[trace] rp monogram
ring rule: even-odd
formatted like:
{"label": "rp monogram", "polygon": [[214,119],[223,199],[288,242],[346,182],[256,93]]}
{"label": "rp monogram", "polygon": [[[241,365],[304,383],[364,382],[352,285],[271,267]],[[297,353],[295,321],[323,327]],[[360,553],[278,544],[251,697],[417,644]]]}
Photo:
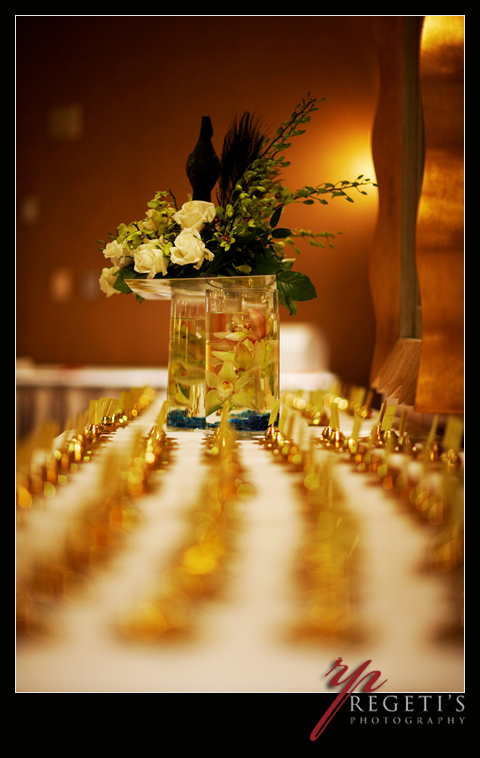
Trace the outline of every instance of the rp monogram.
{"label": "rp monogram", "polygon": [[349,668],[345,664],[341,665],[342,659],[340,656],[335,662],[334,666],[324,675],[327,676],[337,668],[341,669],[333,677],[331,681],[331,686],[345,685],[313,730],[310,736],[310,741],[315,741],[348,697],[364,680],[369,679],[364,686],[364,691],[370,693],[380,688],[387,680],[385,680],[375,687],[371,686],[377,681],[381,674],[381,671],[372,671],[362,676],[365,670],[371,662],[371,660],[366,661],[344,680],[339,679]]}

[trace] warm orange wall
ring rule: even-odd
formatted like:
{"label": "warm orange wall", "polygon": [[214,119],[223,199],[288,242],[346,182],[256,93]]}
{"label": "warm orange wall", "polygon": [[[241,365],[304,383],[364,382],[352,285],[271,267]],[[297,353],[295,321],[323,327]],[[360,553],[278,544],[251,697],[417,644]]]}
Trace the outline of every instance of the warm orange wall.
{"label": "warm orange wall", "polygon": [[[290,188],[353,177],[361,173],[371,174],[370,139],[377,98],[377,71],[369,17],[39,17],[17,17],[17,193],[19,209],[31,194],[38,201],[39,215],[34,223],[17,225],[17,353],[41,363],[74,363],[104,365],[166,365],[168,304],[147,302],[140,305],[131,295],[106,298],[96,289],[88,296],[83,285],[85,277],[98,278],[105,261],[96,244],[121,223],[142,217],[147,203],[158,189],[172,189],[181,204],[190,190],[185,171],[186,158],[196,142],[203,113],[210,114],[214,129],[213,143],[220,154],[223,137],[234,115],[248,109],[262,115],[266,124],[275,129],[309,91],[317,98],[327,97],[302,137],[298,137],[287,155],[293,164],[284,178]],[[338,199],[327,207],[290,209],[286,220],[292,225],[343,232],[331,252],[304,247],[297,268],[310,275],[317,288],[318,300],[299,305],[298,319],[314,321],[324,329],[331,346],[331,368],[346,381],[367,385],[374,344],[374,318],[368,282],[368,253],[373,238],[377,208],[376,189],[366,198],[359,196],[354,205]],[[51,137],[48,127],[52,107],[80,104],[83,111],[83,133],[79,140],[62,140]],[[65,302],[54,301],[50,295],[52,274],[58,269],[69,269],[73,283],[72,296]]]}

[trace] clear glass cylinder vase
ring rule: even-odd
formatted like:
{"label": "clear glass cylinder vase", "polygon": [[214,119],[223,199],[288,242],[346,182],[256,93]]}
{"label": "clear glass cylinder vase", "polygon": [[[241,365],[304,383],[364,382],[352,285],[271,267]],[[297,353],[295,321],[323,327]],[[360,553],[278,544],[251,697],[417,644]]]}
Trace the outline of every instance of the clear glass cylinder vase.
{"label": "clear glass cylinder vase", "polygon": [[209,280],[205,293],[206,325],[205,413],[207,430],[214,430],[219,424],[222,413],[227,405],[229,423],[240,437],[253,437],[264,433],[279,404],[279,316],[278,295],[275,276],[248,276],[216,279]]}
{"label": "clear glass cylinder vase", "polygon": [[177,429],[205,429],[205,291],[203,282],[196,280],[190,280],[187,282],[172,282],[169,340],[168,383],[168,404],[167,427]]}
{"label": "clear glass cylinder vase", "polygon": [[126,283],[135,294],[145,300],[170,300],[168,369],[167,392],[167,428],[174,430],[205,430],[205,291],[207,280],[203,278],[183,279],[145,278],[139,277],[135,279],[126,279]]}

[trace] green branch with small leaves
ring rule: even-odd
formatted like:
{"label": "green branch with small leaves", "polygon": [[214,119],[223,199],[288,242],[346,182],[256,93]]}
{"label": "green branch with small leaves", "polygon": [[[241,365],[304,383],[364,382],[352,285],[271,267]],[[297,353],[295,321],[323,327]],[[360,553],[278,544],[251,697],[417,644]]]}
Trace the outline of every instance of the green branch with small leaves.
{"label": "green branch with small leaves", "polygon": [[[252,275],[275,275],[281,304],[292,314],[297,313],[297,303],[317,297],[315,287],[306,275],[292,270],[295,259],[286,255],[287,249],[299,256],[297,240],[302,239],[317,248],[333,247],[333,239],[342,232],[316,232],[306,229],[290,229],[280,225],[282,213],[290,204],[325,205],[335,198],[342,198],[353,204],[353,191],[366,196],[365,185],[378,186],[362,174],[353,181],[346,180],[307,185],[293,191],[282,184],[281,175],[290,164],[284,157],[293,139],[304,134],[313,113],[319,109],[319,101],[309,94],[295,108],[289,119],[283,122],[271,138],[261,132],[258,120],[246,112],[240,121],[235,121],[225,137],[221,178],[215,217],[205,225],[201,232],[201,240],[211,255],[199,266],[168,263],[168,278]],[[139,245],[151,242],[157,243],[167,257],[180,231],[173,218],[178,210],[176,198],[171,190],[158,192],[148,204],[147,216],[154,217],[154,224],[146,220],[118,226],[116,236],[110,235],[111,240],[116,240],[132,258]],[[147,275],[136,272],[133,264],[128,262],[114,274],[117,278],[115,288],[121,292],[131,291],[124,280]],[[157,273],[157,279],[165,273]]]}

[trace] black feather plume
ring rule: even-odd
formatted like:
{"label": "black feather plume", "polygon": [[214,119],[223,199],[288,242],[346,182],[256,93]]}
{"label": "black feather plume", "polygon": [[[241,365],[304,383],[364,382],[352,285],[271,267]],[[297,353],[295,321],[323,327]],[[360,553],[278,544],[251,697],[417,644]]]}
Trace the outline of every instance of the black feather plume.
{"label": "black feather plume", "polygon": [[240,119],[235,118],[225,136],[222,150],[218,183],[217,197],[218,203],[224,207],[230,202],[233,190],[247,169],[259,155],[267,135],[262,128],[261,120],[253,114],[245,111]]}
{"label": "black feather plume", "polygon": [[220,168],[220,162],[214,150],[212,142],[213,130],[210,117],[205,114],[202,118],[200,135],[193,151],[188,158],[186,166],[186,171],[193,190],[192,200],[201,200],[210,202],[211,196],[211,192],[217,180]]}

